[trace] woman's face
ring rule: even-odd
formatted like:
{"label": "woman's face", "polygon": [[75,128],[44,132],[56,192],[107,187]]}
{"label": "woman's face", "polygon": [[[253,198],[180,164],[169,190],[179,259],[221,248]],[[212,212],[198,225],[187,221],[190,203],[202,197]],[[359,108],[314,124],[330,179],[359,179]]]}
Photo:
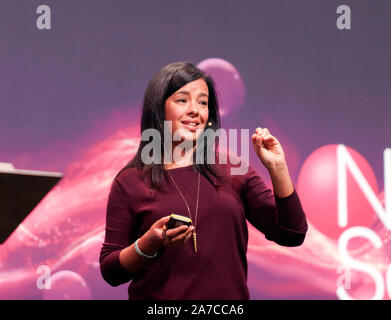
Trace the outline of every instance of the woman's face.
{"label": "woman's face", "polygon": [[173,136],[179,129],[180,136],[187,140],[196,140],[202,131],[206,126],[209,114],[208,105],[208,95],[209,93],[207,83],[202,79],[198,79],[188,83],[175,92],[166,100],[165,107],[165,111],[166,121],[172,121],[172,132]]}

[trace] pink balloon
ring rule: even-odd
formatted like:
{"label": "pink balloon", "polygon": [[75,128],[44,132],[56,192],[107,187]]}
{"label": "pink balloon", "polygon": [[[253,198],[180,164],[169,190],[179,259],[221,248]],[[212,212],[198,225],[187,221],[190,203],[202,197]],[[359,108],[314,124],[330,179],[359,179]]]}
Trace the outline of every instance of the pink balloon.
{"label": "pink balloon", "polygon": [[212,58],[201,61],[197,66],[213,78],[214,81],[218,97],[220,103],[219,108],[221,116],[232,115],[236,113],[244,106],[245,98],[245,89],[243,81],[238,71],[232,64],[225,60],[217,58]]}
{"label": "pink balloon", "polygon": [[92,299],[92,295],[90,289],[84,279],[78,274],[72,271],[67,270],[63,270],[56,273],[51,276],[50,285],[51,283],[50,289],[44,289],[44,293],[43,296],[44,300],[88,300]]}
{"label": "pink balloon", "polygon": [[[373,225],[373,228],[378,234],[381,237],[383,245],[384,253],[387,258],[386,262],[391,263],[391,233],[385,227],[382,221],[377,217]],[[383,190],[379,195],[379,199],[383,207],[385,207],[385,191]]]}
{"label": "pink balloon", "polygon": [[[340,236],[345,229],[354,226],[359,226],[370,227],[374,220],[375,212],[350,172],[350,170],[347,170],[347,186],[348,224],[346,228],[339,228],[338,223],[337,174],[337,144],[324,146],[316,150],[307,158],[302,167],[298,179],[297,188],[303,208],[306,213],[308,220],[320,231],[330,237],[336,239]],[[355,162],[375,194],[378,194],[378,187],[375,175],[371,167],[364,157],[352,148],[346,147]]]}
{"label": "pink balloon", "polygon": [[[381,231],[381,230],[385,230],[385,227],[383,223],[379,218],[377,215],[373,217],[372,229],[377,233]],[[380,202],[383,207],[385,207],[385,194],[384,189],[383,191],[379,193],[378,197]],[[384,243],[384,241],[386,239],[382,239]]]}
{"label": "pink balloon", "polygon": [[358,300],[367,300],[373,298],[376,290],[376,285],[372,278],[368,274],[352,269],[350,272],[350,288],[345,288],[346,293],[353,299]]}

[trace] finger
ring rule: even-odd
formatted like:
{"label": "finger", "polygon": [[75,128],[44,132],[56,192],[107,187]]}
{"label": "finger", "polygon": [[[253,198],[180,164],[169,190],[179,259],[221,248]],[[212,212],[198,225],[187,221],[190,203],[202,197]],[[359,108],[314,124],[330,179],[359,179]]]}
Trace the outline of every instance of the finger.
{"label": "finger", "polygon": [[194,229],[194,226],[190,226],[186,231],[178,235],[179,236],[183,238],[187,237],[190,233],[191,235]]}
{"label": "finger", "polygon": [[262,128],[261,127],[257,127],[255,130],[255,133],[260,134],[262,134]]}
{"label": "finger", "polygon": [[184,225],[180,226],[179,227],[167,230],[166,233],[167,237],[172,238],[172,239],[182,233],[188,229],[188,226]]}
{"label": "finger", "polygon": [[186,240],[186,238],[191,237],[192,233],[192,229],[190,232],[190,227],[187,231],[179,235],[172,239],[173,242],[180,242],[184,243]]}
{"label": "finger", "polygon": [[266,136],[270,134],[270,130],[269,132],[268,128],[263,128],[262,133],[263,136]]}
{"label": "finger", "polygon": [[181,241],[183,242],[187,236],[188,237],[190,234],[190,237],[194,229],[194,226],[190,226],[186,231],[178,235],[174,238],[173,237],[173,241]]}
{"label": "finger", "polygon": [[263,143],[263,139],[262,136],[258,135],[257,135],[253,141],[254,145],[255,146],[257,147],[261,147]]}
{"label": "finger", "polygon": [[167,230],[165,227],[163,231],[162,232],[162,236],[163,242],[166,246],[169,242],[170,244],[170,238],[168,238],[167,233],[166,235]]}
{"label": "finger", "polygon": [[164,226],[169,220],[170,218],[170,216],[166,216],[162,218],[161,218],[155,222],[155,227],[159,228]]}
{"label": "finger", "polygon": [[276,139],[274,136],[273,136],[269,134],[270,135],[268,135],[264,137],[263,136],[263,140],[267,143],[271,143],[277,140]]}
{"label": "finger", "polygon": [[183,233],[177,236],[172,239],[172,242],[183,242],[186,237],[187,235],[188,237],[188,233]]}
{"label": "finger", "polygon": [[185,238],[184,243],[186,243],[192,236],[192,232],[190,232]]}

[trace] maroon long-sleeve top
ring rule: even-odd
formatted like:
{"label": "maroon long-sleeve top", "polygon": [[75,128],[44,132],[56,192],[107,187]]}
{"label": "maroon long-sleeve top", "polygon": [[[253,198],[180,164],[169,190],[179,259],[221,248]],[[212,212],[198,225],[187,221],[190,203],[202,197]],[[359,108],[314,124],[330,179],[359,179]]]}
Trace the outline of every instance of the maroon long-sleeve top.
{"label": "maroon long-sleeve top", "polygon": [[[284,246],[297,246],[303,243],[307,229],[307,222],[296,189],[289,197],[279,198],[268,188],[260,177],[251,167],[245,175],[229,175],[229,182],[216,187],[201,175],[198,214],[196,224],[198,253],[194,252],[193,244],[191,240],[184,244],[172,248],[164,247],[159,251],[157,257],[151,260],[138,272],[132,274],[122,266],[119,260],[119,252],[130,245],[140,237],[159,219],[172,213],[188,216],[188,211],[185,203],[170,179],[163,182],[163,192],[151,192],[150,184],[142,178],[141,171],[133,168],[124,170],[113,182],[107,205],[105,240],[101,249],[100,262],[102,276],[110,285],[115,286],[131,281],[128,289],[129,299],[250,299],[247,284],[247,261],[246,257],[248,240],[247,220],[268,239]],[[188,203],[195,223],[196,194],[198,173],[192,166],[170,169],[172,176]]]}

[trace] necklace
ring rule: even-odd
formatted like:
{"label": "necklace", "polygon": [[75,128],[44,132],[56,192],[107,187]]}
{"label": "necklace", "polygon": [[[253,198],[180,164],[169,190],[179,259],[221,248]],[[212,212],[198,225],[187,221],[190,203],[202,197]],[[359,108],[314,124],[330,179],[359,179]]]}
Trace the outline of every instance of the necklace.
{"label": "necklace", "polygon": [[[199,194],[200,180],[200,173],[198,173],[198,181],[197,194],[196,207],[194,224],[194,228],[195,228],[192,233],[193,243],[194,248],[194,252],[197,252],[196,230],[197,217],[198,211]],[[185,198],[180,190],[169,172],[168,170],[167,172],[168,174],[185,203],[189,213],[190,218],[193,220],[191,214],[189,206]]]}

